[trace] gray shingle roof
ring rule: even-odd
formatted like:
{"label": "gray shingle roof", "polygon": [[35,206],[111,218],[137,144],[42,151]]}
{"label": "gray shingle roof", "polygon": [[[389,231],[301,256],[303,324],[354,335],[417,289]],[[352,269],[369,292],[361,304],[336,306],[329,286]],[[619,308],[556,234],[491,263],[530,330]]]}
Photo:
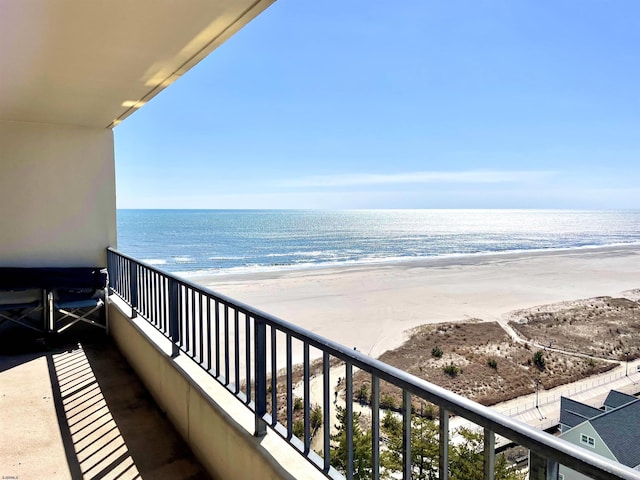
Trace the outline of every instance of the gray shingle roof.
{"label": "gray shingle roof", "polygon": [[621,406],[637,400],[634,396],[613,390],[611,390],[608,395],[604,402],[605,406],[611,409],[617,408]]}
{"label": "gray shingle roof", "polygon": [[587,420],[600,415],[604,412],[599,409],[565,397],[561,397],[560,414],[560,423],[572,428]]}
{"label": "gray shingle roof", "polygon": [[591,424],[611,451],[615,456],[619,462],[630,467],[635,467],[640,464],[640,399],[635,399],[635,401],[604,413],[590,421]]}

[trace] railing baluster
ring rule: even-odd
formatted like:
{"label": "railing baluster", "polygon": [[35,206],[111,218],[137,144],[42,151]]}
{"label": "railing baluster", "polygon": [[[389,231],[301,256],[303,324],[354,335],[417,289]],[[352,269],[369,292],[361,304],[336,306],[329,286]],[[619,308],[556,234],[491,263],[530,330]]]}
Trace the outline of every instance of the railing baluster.
{"label": "railing baluster", "polygon": [[184,302],[181,302],[182,309],[183,323],[182,327],[183,329],[184,342],[183,346],[186,353],[189,354],[190,345],[191,341],[189,323],[190,325],[189,306],[189,300],[190,296],[189,293],[190,289],[185,285],[182,298]]}
{"label": "railing baluster", "polygon": [[353,480],[354,468],[354,456],[353,433],[353,390],[352,365],[350,362],[346,362],[345,369],[345,385],[346,391],[345,395],[346,411],[346,445],[347,451],[346,474],[347,480]]}
{"label": "railing baluster", "polygon": [[184,299],[183,290],[187,287],[179,286],[178,291],[178,300],[179,326],[181,334],[180,339],[180,344],[181,349],[184,349],[186,339],[188,336],[188,331],[185,331],[183,323],[185,320],[186,316],[184,312]]}
{"label": "railing baluster", "polygon": [[255,317],[255,363],[255,386],[256,390],[255,409],[255,430],[254,435],[260,437],[266,435],[266,423],[263,418],[267,411],[266,396],[267,383],[266,362],[267,358],[266,345],[266,322],[261,318]]}
{"label": "railing baluster", "polygon": [[380,382],[378,377],[372,374],[371,404],[372,412],[372,460],[373,480],[379,480],[380,476],[380,421],[379,417],[380,411],[380,397],[379,399]]}
{"label": "railing baluster", "polygon": [[486,428],[484,430],[484,480],[493,480],[495,475],[495,436],[494,432]]}
{"label": "railing baluster", "polygon": [[[237,307],[234,311],[234,363],[235,383],[235,387],[234,392],[237,393],[240,391],[240,367],[239,362],[240,354],[239,347],[240,343],[239,332],[239,313]],[[265,359],[266,362],[266,356]]]}
{"label": "railing baluster", "polygon": [[191,315],[190,320],[191,338],[191,342],[190,349],[192,358],[195,358],[196,354],[196,347],[197,343],[196,338],[196,294],[195,290],[191,290]]}
{"label": "railing baluster", "polygon": [[277,351],[276,336],[277,330],[272,326],[270,327],[271,347],[271,404],[272,426],[275,426],[277,423]]}
{"label": "railing baluster", "polygon": [[206,319],[207,353],[206,369],[210,372],[212,365],[212,360],[211,345],[212,341],[211,330],[211,299],[208,297],[206,297],[206,313],[205,311]]}
{"label": "railing baluster", "polygon": [[164,318],[164,322],[162,328],[162,332],[167,336],[169,332],[169,300],[168,302],[169,296],[169,277],[164,276],[162,282],[162,294],[164,295],[164,299],[166,304],[163,312]]}
{"label": "railing baluster", "polygon": [[290,439],[292,435],[293,423],[293,392],[292,371],[293,367],[292,362],[292,336],[287,332],[286,341],[286,355],[287,395],[287,438]]}
{"label": "railing baluster", "polygon": [[138,270],[136,265],[131,262],[129,264],[129,270],[130,274],[129,279],[129,291],[131,306],[131,318],[135,318],[137,315],[137,311],[139,307],[138,290]]}
{"label": "railing baluster", "polygon": [[153,271],[153,289],[154,293],[153,312],[153,323],[157,328],[159,325],[159,314],[158,316],[160,304],[159,291],[158,284],[159,286],[159,275]]}
{"label": "railing baluster", "polygon": [[169,304],[168,297],[169,299],[169,281],[168,277],[164,276],[162,282],[163,288],[163,297],[166,305],[163,311],[163,322],[162,331],[166,336],[168,332]]}
{"label": "railing baluster", "polygon": [[304,413],[304,454],[308,453],[310,450],[310,405],[311,401],[310,394],[310,368],[309,345],[306,341],[303,345],[303,377],[304,399],[303,407]]}
{"label": "railing baluster", "polygon": [[198,315],[199,319],[198,326],[199,329],[198,334],[198,347],[199,349],[197,357],[198,358],[198,362],[202,363],[204,356],[204,337],[203,328],[204,322],[203,313],[203,295],[199,293],[198,296]]}
{"label": "railing baluster", "polygon": [[251,383],[251,318],[248,313],[244,313],[245,319],[245,358],[246,380],[246,402],[248,405],[251,401],[252,390]]}
{"label": "railing baluster", "polygon": [[412,477],[411,472],[412,468],[411,445],[412,412],[411,399],[411,394],[408,390],[403,390],[402,416],[403,424],[403,480],[411,480]]}
{"label": "railing baluster", "polygon": [[179,287],[177,281],[170,278],[169,281],[169,289],[170,293],[169,304],[170,309],[169,314],[169,326],[170,336],[172,343],[172,357],[178,356],[179,352],[179,347],[178,343],[180,342],[179,321],[178,311],[179,293]]}
{"label": "railing baluster", "polygon": [[215,299],[214,304],[215,312],[214,310],[215,320],[215,351],[216,353],[215,358],[216,362],[215,367],[215,376],[218,377],[220,376],[220,363],[221,357],[220,350],[221,352],[220,341],[220,305],[217,299],[216,301]]}
{"label": "railing baluster", "polygon": [[150,271],[145,270],[144,279],[144,289],[145,289],[143,297],[144,299],[144,316],[149,319],[149,312],[150,308],[149,304],[150,290]]}
{"label": "railing baluster", "polygon": [[330,421],[331,417],[330,413],[331,409],[330,390],[330,358],[328,352],[324,351],[323,354],[323,406],[323,448],[324,472],[328,472],[330,465],[330,438],[331,428]]}
{"label": "railing baluster", "polygon": [[225,385],[229,386],[229,376],[230,372],[229,357],[229,306],[225,302],[224,307],[224,342],[225,346],[224,353],[224,357]]}
{"label": "railing baluster", "polygon": [[448,480],[449,464],[449,412],[444,407],[440,406],[439,411],[439,480]]}

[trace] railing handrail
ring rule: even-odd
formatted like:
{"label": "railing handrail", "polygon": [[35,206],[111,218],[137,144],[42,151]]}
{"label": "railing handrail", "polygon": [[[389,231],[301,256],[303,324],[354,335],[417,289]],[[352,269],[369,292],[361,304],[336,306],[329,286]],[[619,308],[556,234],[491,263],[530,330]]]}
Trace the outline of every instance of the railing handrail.
{"label": "railing handrail", "polygon": [[593,467],[592,473],[603,473],[615,475],[619,478],[632,480],[640,478],[640,473],[624,465],[593,453],[544,432],[439,386],[428,382],[399,369],[282,319],[224,295],[134,258],[113,248],[108,248],[108,251],[189,288],[216,301],[226,304],[243,313],[309,344],[377,377],[440,406],[451,412],[467,419],[478,425],[510,439],[533,451],[544,458],[552,458],[561,464],[571,466],[581,463]]}

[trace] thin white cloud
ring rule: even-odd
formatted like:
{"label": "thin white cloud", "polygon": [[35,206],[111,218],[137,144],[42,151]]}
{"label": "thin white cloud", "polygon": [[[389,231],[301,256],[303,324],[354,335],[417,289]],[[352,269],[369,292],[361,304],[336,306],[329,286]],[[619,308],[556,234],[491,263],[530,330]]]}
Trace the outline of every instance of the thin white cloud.
{"label": "thin white cloud", "polygon": [[428,171],[382,174],[347,174],[316,176],[312,176],[304,178],[287,180],[278,183],[280,187],[337,187],[375,185],[410,184],[441,183],[461,183],[476,184],[499,183],[518,183],[532,181],[555,174],[551,171],[512,171],[490,170],[473,170],[471,171]]}

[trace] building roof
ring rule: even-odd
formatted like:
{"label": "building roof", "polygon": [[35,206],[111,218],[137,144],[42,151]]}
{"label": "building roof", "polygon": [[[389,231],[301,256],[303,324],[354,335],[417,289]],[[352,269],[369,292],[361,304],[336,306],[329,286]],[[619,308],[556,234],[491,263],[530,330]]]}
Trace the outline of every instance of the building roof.
{"label": "building roof", "polygon": [[561,397],[560,416],[560,423],[569,427],[572,428],[590,419],[600,415],[604,412],[599,409],[565,397]]}
{"label": "building roof", "polygon": [[611,390],[608,395],[604,402],[604,406],[610,409],[614,409],[632,402],[637,400],[637,398],[631,395],[626,394],[615,390]]}
{"label": "building roof", "polygon": [[632,468],[640,465],[640,399],[636,399],[631,402],[602,414],[599,416],[590,420],[590,423],[600,436],[610,450],[615,456],[619,462]]}

